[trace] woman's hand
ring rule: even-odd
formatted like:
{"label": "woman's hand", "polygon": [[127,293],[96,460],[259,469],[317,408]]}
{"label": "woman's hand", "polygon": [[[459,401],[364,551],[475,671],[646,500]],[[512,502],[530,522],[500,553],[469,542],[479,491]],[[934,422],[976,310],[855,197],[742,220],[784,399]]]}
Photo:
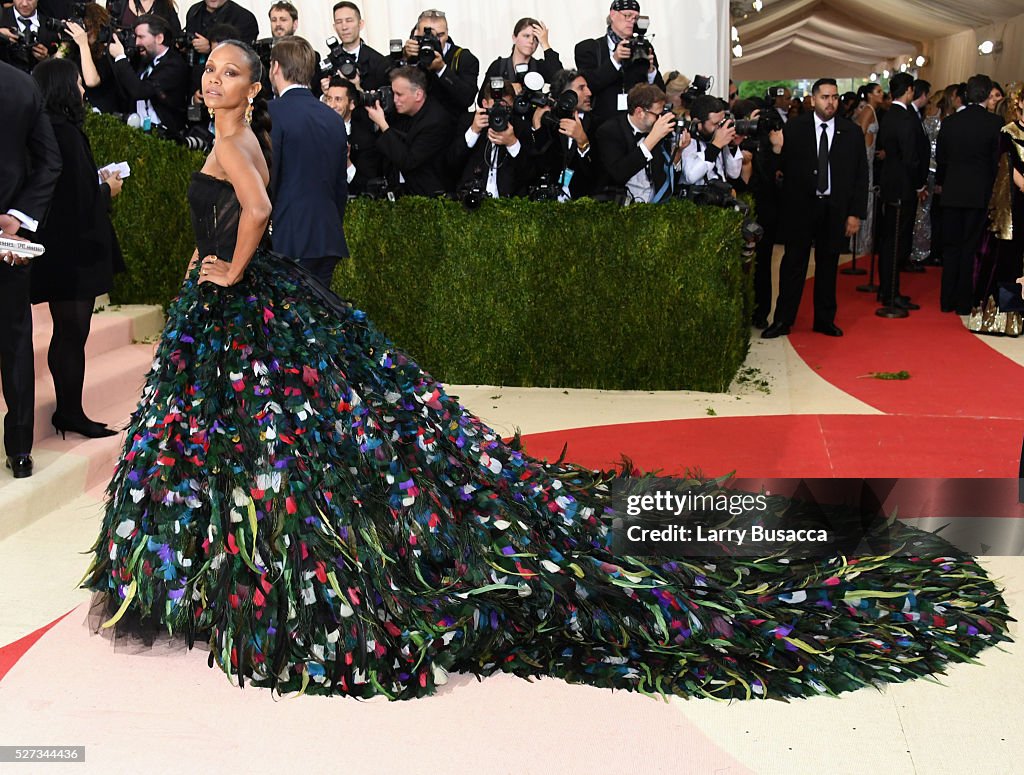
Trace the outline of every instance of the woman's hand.
{"label": "woman's hand", "polygon": [[539,44],[545,51],[550,48],[549,35],[549,30],[546,24],[539,22],[538,24],[532,25],[532,30],[535,36],[537,37]]}
{"label": "woman's hand", "polygon": [[73,21],[65,21],[65,27],[67,31],[71,36],[74,42],[80,49],[86,49],[89,45],[88,36],[86,30],[80,25]]}
{"label": "woman's hand", "polygon": [[103,179],[110,189],[111,198],[116,198],[122,190],[123,185],[123,181],[119,172],[114,172],[113,174],[109,171],[105,170],[101,172]]}
{"label": "woman's hand", "polygon": [[1018,278],[1016,282],[1020,285],[1022,286],[1022,298],[1024,298],[1024,276]]}
{"label": "woman's hand", "polygon": [[200,284],[209,282],[224,287],[229,287],[235,284],[239,278],[234,275],[230,262],[220,261],[215,255],[208,255],[201,261],[200,277],[199,282]]}

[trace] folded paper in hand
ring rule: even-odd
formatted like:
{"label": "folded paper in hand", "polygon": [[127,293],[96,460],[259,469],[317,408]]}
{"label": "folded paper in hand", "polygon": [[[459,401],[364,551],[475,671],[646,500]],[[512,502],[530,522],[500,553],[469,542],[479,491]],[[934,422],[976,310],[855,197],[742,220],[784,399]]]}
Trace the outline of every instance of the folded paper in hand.
{"label": "folded paper in hand", "polygon": [[112,175],[119,172],[122,179],[129,177],[131,173],[130,167],[127,161],[123,161],[123,162],[111,164],[105,166],[98,170],[99,183],[103,183],[103,172],[108,172]]}

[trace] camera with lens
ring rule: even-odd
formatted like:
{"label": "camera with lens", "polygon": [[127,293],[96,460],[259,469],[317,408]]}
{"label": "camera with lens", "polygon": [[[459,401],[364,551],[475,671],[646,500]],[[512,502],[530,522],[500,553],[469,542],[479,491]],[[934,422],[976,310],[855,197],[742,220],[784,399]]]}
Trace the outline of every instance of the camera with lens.
{"label": "camera with lens", "polygon": [[683,186],[679,193],[680,197],[692,201],[699,206],[712,206],[735,210],[743,215],[743,222],[741,228],[741,235],[744,241],[744,247],[742,253],[745,260],[753,257],[757,244],[763,236],[764,232],[763,227],[750,217],[750,206],[745,202],[736,198],[729,183],[718,180],[713,180],[704,185]]}
{"label": "camera with lens", "polygon": [[566,90],[554,100],[549,96],[544,103],[551,106],[551,110],[543,115],[541,119],[541,124],[557,131],[561,120],[566,119],[575,119],[578,102],[578,96],[574,90]]}
{"label": "camera with lens", "polygon": [[433,29],[428,27],[424,29],[423,35],[417,36],[412,37],[419,45],[419,53],[417,62],[415,64],[424,69],[429,69],[433,62],[436,54],[443,55],[443,48],[439,38],[435,33]]}
{"label": "camera with lens", "polygon": [[484,174],[482,170],[477,170],[477,174],[457,191],[456,197],[466,210],[471,212],[479,209],[483,202],[488,196],[484,182]]}
{"label": "camera with lens", "polygon": [[522,77],[523,89],[514,99],[513,110],[517,116],[525,117],[531,114],[537,108],[549,105],[548,98],[542,93],[545,85],[544,77],[538,72],[528,72]]}
{"label": "camera with lens", "polygon": [[[187,64],[190,68],[194,67],[197,61],[197,53],[191,44],[197,35],[184,32],[171,38],[171,45],[185,56]],[[128,41],[123,37],[122,28],[117,28],[117,34],[124,44],[126,49],[129,49]],[[135,41],[134,30],[131,30],[131,37],[132,43],[131,48],[135,48]]]}
{"label": "camera with lens", "polygon": [[386,177],[377,177],[367,181],[364,193],[361,195],[365,198],[373,200],[382,200],[395,201],[399,193],[392,189]]}
{"label": "camera with lens", "polygon": [[708,94],[714,83],[714,78],[711,76],[703,76],[698,74],[694,76],[690,86],[687,90],[680,95],[682,104],[685,108],[689,108],[694,100],[699,97]]}
{"label": "camera with lens", "polygon": [[625,42],[631,50],[630,63],[641,61],[647,61],[654,52],[651,42],[647,39],[647,35],[650,25],[650,18],[647,16],[639,16],[636,21],[631,38]]}
{"label": "camera with lens", "polygon": [[321,78],[328,78],[334,75],[338,75],[349,80],[353,80],[359,72],[355,55],[344,50],[343,45],[336,37],[332,36],[325,41],[329,51],[320,64],[320,70],[319,74]]}
{"label": "camera with lens", "polygon": [[489,91],[494,103],[486,112],[489,120],[489,128],[499,133],[506,131],[509,127],[512,115],[512,110],[505,103],[501,101],[506,87],[506,83],[503,77],[494,77],[489,80]]}
{"label": "camera with lens", "polygon": [[528,196],[531,201],[539,202],[542,201],[557,201],[563,192],[561,187],[551,177],[548,173],[543,173],[539,178],[536,184],[528,188]]}
{"label": "camera with lens", "polygon": [[272,38],[261,38],[256,40],[253,44],[253,49],[260,60],[264,73],[269,72],[271,51],[276,39]]}
{"label": "camera with lens", "polygon": [[367,91],[357,91],[354,100],[354,107],[371,107],[379,103],[382,109],[386,112],[392,112],[394,109],[394,94],[391,86],[384,86],[379,89]]}

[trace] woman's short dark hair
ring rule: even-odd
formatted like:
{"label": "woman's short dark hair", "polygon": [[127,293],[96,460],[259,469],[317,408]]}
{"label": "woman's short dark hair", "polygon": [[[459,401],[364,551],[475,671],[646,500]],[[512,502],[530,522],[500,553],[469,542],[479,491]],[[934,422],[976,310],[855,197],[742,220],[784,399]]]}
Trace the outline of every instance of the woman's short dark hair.
{"label": "woman's short dark hair", "polygon": [[32,76],[38,84],[43,97],[45,109],[52,114],[63,116],[75,124],[80,125],[84,122],[85,108],[81,93],[78,86],[79,76],[78,68],[73,62],[63,58],[48,58],[36,65],[32,72]]}

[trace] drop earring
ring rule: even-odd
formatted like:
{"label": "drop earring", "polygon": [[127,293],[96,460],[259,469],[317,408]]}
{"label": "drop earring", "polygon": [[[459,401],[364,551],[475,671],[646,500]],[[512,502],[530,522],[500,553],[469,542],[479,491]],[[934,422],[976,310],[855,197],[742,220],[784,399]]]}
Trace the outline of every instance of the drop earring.
{"label": "drop earring", "polygon": [[245,123],[247,126],[251,125],[253,110],[253,99],[249,98],[248,102],[248,106],[246,110],[245,117]]}
{"label": "drop earring", "polygon": [[207,108],[209,115],[211,119],[214,119],[215,115],[215,109],[211,107]]}

